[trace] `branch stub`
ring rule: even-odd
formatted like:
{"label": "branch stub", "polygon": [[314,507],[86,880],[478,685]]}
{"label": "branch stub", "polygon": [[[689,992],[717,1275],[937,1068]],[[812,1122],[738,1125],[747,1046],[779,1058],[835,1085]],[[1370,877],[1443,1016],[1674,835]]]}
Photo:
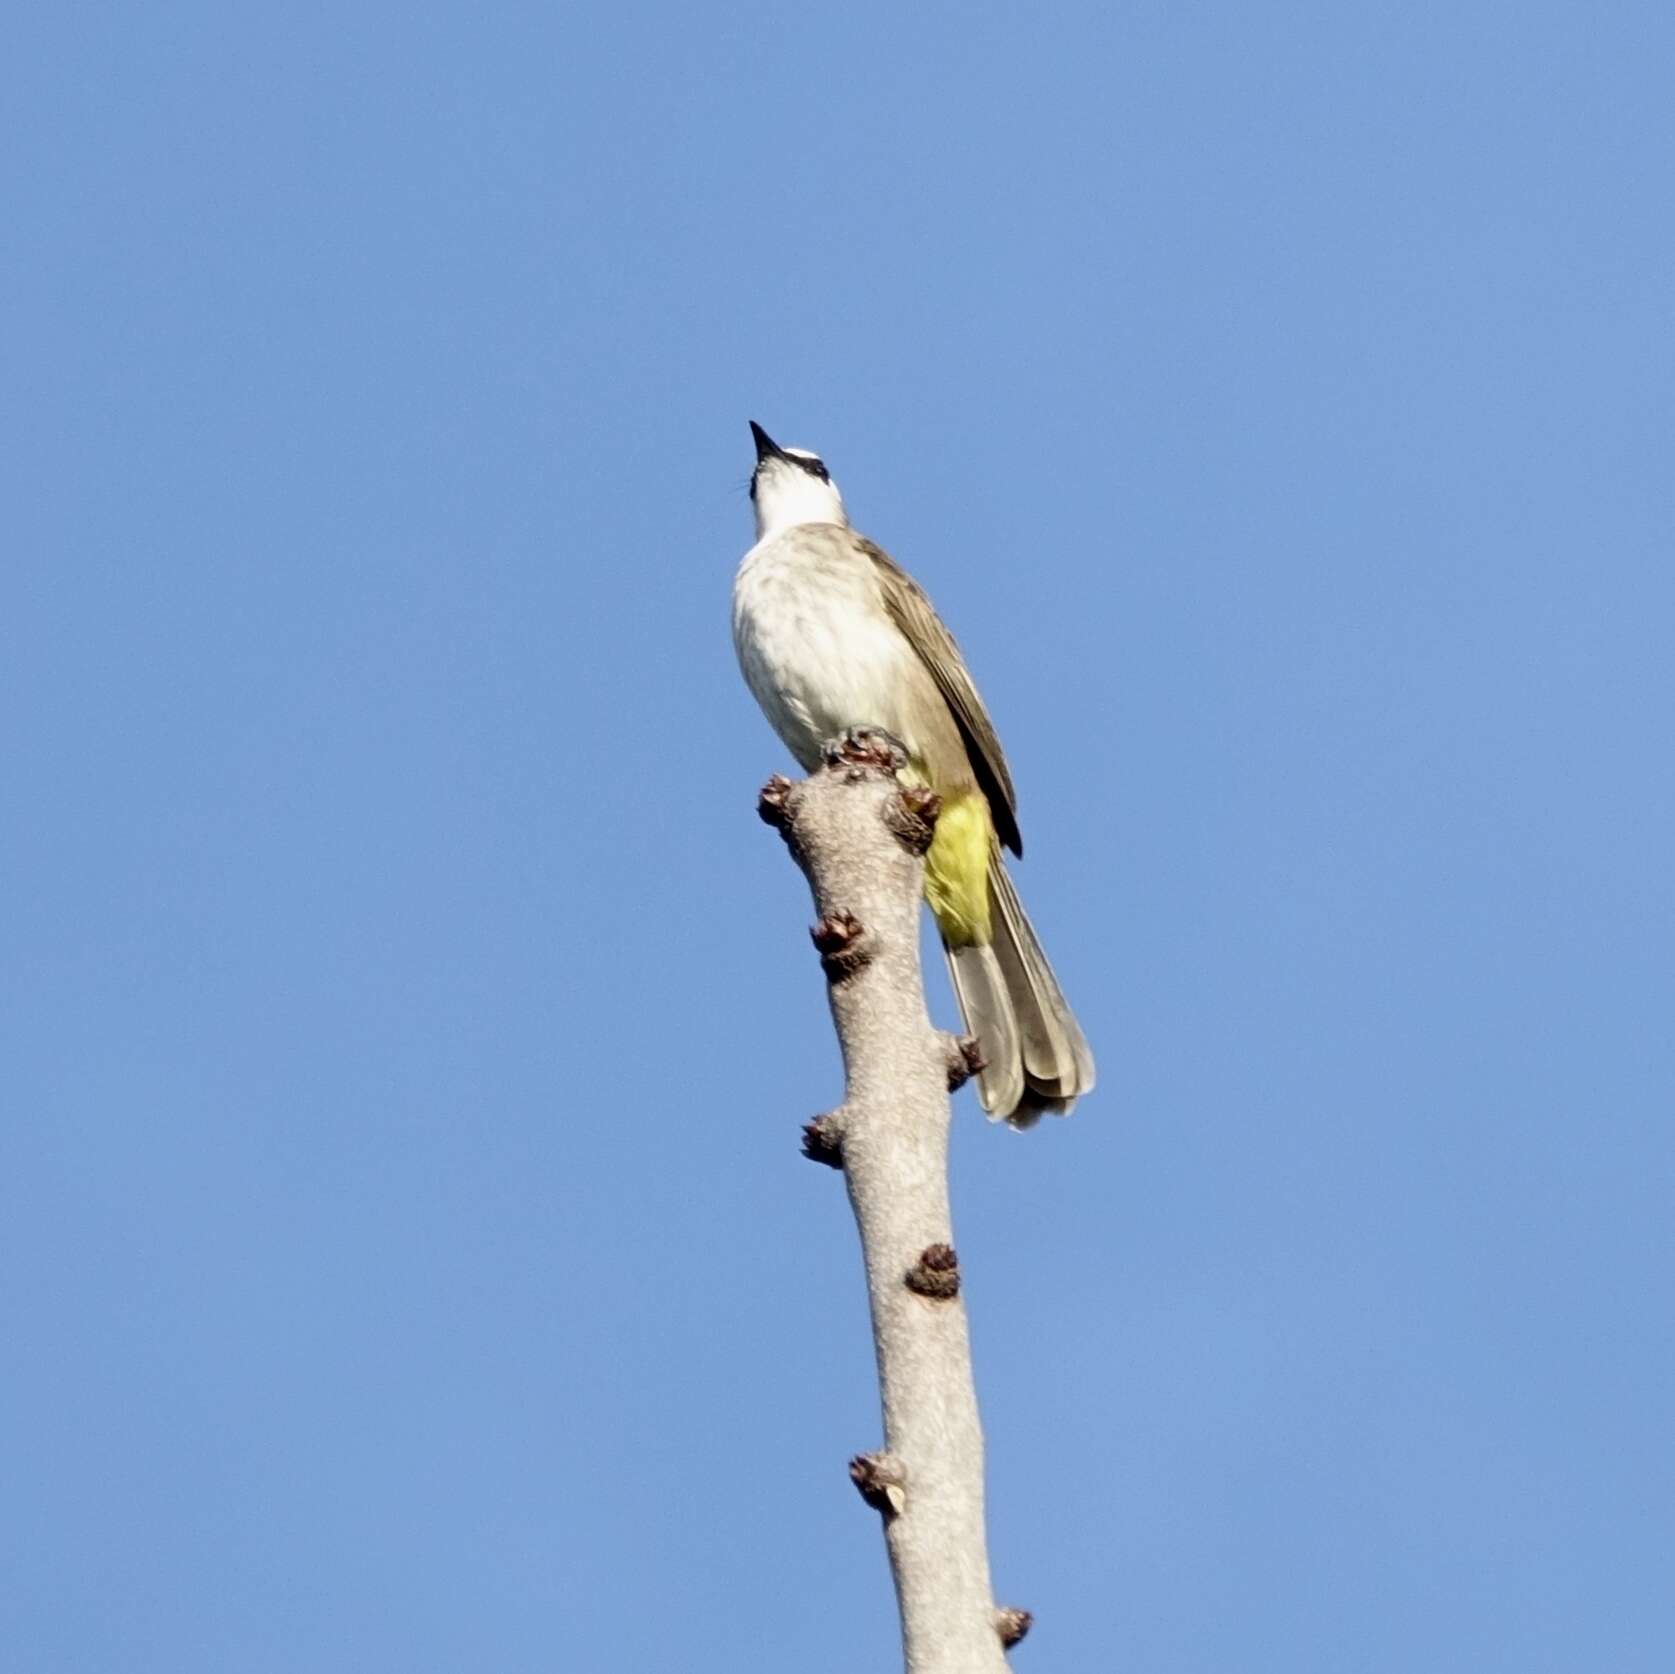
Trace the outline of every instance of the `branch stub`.
{"label": "branch stub", "polygon": [[837,982],[855,974],[871,959],[871,951],[865,940],[865,928],[851,912],[839,910],[822,917],[811,929],[810,934],[814,945],[821,955],[823,969],[830,981]]}
{"label": "branch stub", "polygon": [[929,850],[934,836],[935,824],[941,809],[941,798],[928,787],[910,785],[902,787],[898,797],[887,803],[883,810],[883,818],[894,836],[912,854],[922,856]]}
{"label": "branch stub", "polygon": [[899,1460],[885,1452],[858,1454],[849,1463],[849,1475],[864,1501],[886,1516],[899,1515],[906,1503],[905,1474]]}
{"label": "branch stub", "polygon": [[775,829],[784,830],[789,812],[789,803],[794,787],[791,781],[783,775],[775,774],[766,781],[759,794],[757,809],[760,818]]}
{"label": "branch stub", "polygon": [[945,1243],[937,1243],[927,1247],[921,1254],[918,1262],[905,1273],[904,1282],[909,1289],[926,1298],[938,1301],[950,1301],[959,1294],[961,1281],[957,1256],[953,1247]]}
{"label": "branch stub", "polygon": [[974,1036],[955,1036],[947,1033],[944,1037],[947,1068],[947,1085],[950,1092],[956,1091],[972,1077],[981,1073],[988,1065],[978,1037]]}
{"label": "branch stub", "polygon": [[835,1112],[816,1117],[802,1128],[802,1154],[811,1160],[839,1170],[843,1168],[842,1141],[842,1125]]}
{"label": "branch stub", "polygon": [[995,1613],[995,1625],[1003,1647],[1009,1650],[1020,1642],[1028,1633],[1033,1623],[1033,1616],[1030,1611],[1015,1607],[998,1607]]}

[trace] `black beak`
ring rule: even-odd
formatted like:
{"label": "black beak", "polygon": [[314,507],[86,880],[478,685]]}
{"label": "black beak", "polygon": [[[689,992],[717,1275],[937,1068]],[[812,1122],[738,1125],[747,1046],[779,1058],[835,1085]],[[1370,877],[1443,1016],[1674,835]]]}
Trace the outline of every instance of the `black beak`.
{"label": "black beak", "polygon": [[786,458],[784,450],[779,447],[761,426],[754,421],[750,421],[750,429],[755,443],[758,463],[770,458]]}

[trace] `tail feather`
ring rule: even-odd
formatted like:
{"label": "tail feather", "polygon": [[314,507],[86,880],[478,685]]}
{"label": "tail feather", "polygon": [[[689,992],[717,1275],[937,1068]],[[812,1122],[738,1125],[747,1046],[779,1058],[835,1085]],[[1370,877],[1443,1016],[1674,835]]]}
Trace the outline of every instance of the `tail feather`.
{"label": "tail feather", "polygon": [[968,1032],[977,1035],[989,1064],[980,1077],[980,1098],[986,1112],[1021,1129],[1033,1125],[1043,1113],[1068,1114],[1076,1099],[1095,1086],[1095,1062],[997,852],[990,865],[989,883],[992,912],[992,942],[988,946],[947,948],[949,967]]}
{"label": "tail feather", "polygon": [[992,945],[950,945],[944,942],[950,976],[968,1035],[977,1037],[987,1066],[979,1075],[979,1097],[984,1110],[997,1120],[1015,1108],[1026,1092],[1015,1010],[1003,972]]}

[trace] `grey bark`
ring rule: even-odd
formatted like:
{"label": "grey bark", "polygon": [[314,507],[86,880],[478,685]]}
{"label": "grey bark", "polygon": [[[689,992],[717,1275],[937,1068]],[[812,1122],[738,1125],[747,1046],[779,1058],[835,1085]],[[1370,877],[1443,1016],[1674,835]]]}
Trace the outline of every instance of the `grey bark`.
{"label": "grey bark", "polygon": [[807,1154],[843,1169],[862,1244],[882,1404],[884,1447],[851,1462],[855,1485],[881,1515],[899,1606],[907,1674],[986,1674],[1006,1669],[1004,1650],[1029,1626],[1027,1612],[996,1609],[991,1592],[984,1517],[983,1442],[972,1376],[967,1320],[954,1256],[947,1179],[949,1091],[976,1067],[974,1048],[934,1029],[926,1007],[918,949],[923,858],[936,812],[934,796],[898,785],[893,773],[901,758],[879,734],[860,734],[828,750],[828,766],[796,786],[775,779],[763,794],[762,815],[780,828],[809,881],[819,921],[812,932],[825,967],[847,1083],[844,1104],[809,1127]]}

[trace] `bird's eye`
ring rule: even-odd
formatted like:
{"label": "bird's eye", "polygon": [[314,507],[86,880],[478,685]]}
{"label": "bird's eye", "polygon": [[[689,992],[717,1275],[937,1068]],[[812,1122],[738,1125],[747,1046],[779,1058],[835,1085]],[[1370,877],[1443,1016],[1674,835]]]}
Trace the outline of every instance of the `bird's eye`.
{"label": "bird's eye", "polygon": [[807,461],[806,468],[809,472],[823,482],[829,482],[830,478],[827,469],[821,461],[817,460]]}

